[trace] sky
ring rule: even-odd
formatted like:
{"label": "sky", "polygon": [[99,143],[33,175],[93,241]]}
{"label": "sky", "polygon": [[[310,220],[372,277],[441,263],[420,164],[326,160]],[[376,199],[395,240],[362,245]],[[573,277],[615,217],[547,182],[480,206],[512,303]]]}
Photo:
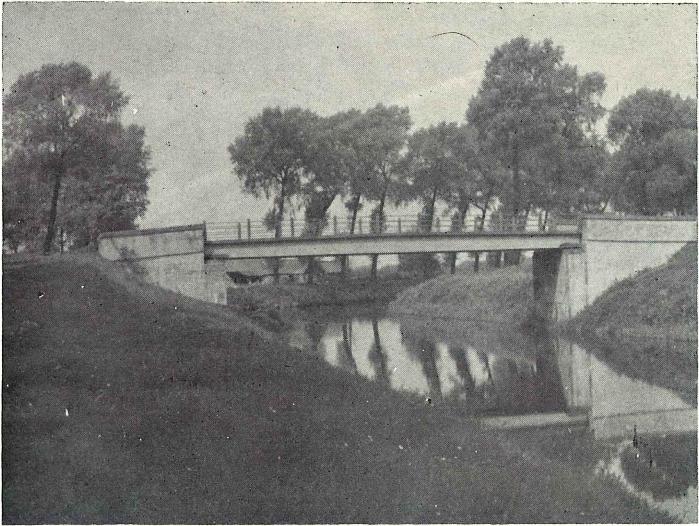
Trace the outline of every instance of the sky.
{"label": "sky", "polygon": [[[89,66],[95,74],[109,70],[130,99],[123,121],[144,126],[154,169],[150,182],[148,210],[139,223],[145,227],[261,218],[269,205],[242,193],[226,148],[243,130],[244,124],[267,106],[306,107],[324,116],[351,108],[367,109],[378,103],[408,105],[415,129],[445,120],[463,122],[470,98],[476,94],[486,62],[495,47],[521,35],[537,41],[549,38],[565,49],[565,61],[578,66],[580,73],[599,71],[605,75],[608,86],[602,102],[608,109],[641,87],[660,88],[696,98],[696,63],[697,9],[695,5],[547,4],[379,4],[45,3],[3,3],[3,89],[7,89],[21,74],[40,68],[43,64],[77,61]],[[467,34],[472,40],[453,35],[432,36],[449,30]]]}

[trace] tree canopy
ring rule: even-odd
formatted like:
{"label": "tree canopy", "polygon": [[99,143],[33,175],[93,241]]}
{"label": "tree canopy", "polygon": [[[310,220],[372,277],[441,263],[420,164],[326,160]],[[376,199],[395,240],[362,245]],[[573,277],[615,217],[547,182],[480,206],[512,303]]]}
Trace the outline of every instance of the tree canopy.
{"label": "tree canopy", "polygon": [[280,237],[286,203],[300,192],[302,180],[308,159],[310,139],[313,137],[319,118],[315,113],[299,108],[282,109],[277,108],[266,108],[258,115],[247,122],[243,135],[237,138],[228,148],[235,172],[244,186],[244,190],[257,197],[263,195],[267,198],[273,197],[274,201],[273,207],[268,216],[276,237]]}
{"label": "tree canopy", "polygon": [[[471,99],[466,117],[469,124],[477,130],[482,149],[499,160],[505,178],[499,196],[511,215],[520,215],[535,205],[547,209],[555,206],[572,207],[576,205],[575,195],[593,185],[592,181],[599,174],[597,169],[590,169],[589,164],[599,160],[593,126],[605,112],[598,100],[605,88],[604,76],[599,73],[578,74],[577,68],[564,62],[564,50],[547,39],[540,43],[533,43],[523,37],[518,37],[496,48],[486,65],[484,78],[477,94]],[[578,157],[585,157],[586,170],[575,169]],[[589,150],[594,150],[597,154],[589,155]]]}
{"label": "tree canopy", "polygon": [[134,220],[146,210],[150,154],[144,143],[144,130],[134,125],[125,128],[120,121],[120,113],[129,100],[108,73],[94,77],[86,66],[77,63],[44,65],[41,69],[20,76],[4,97],[5,118],[3,124],[4,137],[3,218],[6,239],[15,247],[20,243],[32,244],[44,232],[43,250],[48,253],[54,241],[57,217],[72,240],[79,242],[94,241],[100,231],[133,227]]}
{"label": "tree canopy", "polygon": [[432,126],[415,131],[409,139],[401,170],[400,199],[405,201],[420,200],[423,205],[424,228],[429,231],[435,214],[435,205],[439,199],[456,208],[461,215],[466,213],[471,201],[475,196],[478,173],[477,149],[473,132],[468,126],[443,122]]}
{"label": "tree canopy", "polygon": [[643,88],[630,96],[623,98],[611,112],[608,123],[608,137],[618,149],[614,154],[610,176],[614,187],[614,202],[617,209],[642,214],[655,214],[664,212],[685,213],[696,213],[697,169],[697,132],[696,128],[697,104],[695,99],[684,99],[667,91]]}

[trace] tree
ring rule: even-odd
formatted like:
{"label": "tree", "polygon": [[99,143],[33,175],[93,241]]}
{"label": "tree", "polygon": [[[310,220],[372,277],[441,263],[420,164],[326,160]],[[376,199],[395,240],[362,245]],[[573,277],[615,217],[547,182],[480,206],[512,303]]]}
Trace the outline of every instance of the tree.
{"label": "tree", "polygon": [[[482,148],[499,160],[505,177],[499,197],[507,213],[522,224],[532,206],[536,206],[540,188],[553,185],[558,189],[575,187],[576,178],[580,175],[568,170],[567,156],[560,153],[584,149],[594,124],[605,113],[598,100],[605,88],[604,76],[599,73],[578,74],[577,68],[563,61],[564,50],[547,39],[540,43],[532,43],[524,37],[518,37],[495,49],[486,65],[485,76],[477,94],[471,99],[467,113],[467,121],[477,130]],[[552,168],[542,171],[546,165]]]}
{"label": "tree", "polygon": [[352,163],[348,185],[348,192],[351,197],[346,205],[351,214],[350,225],[350,233],[353,233],[357,214],[361,206],[360,200],[362,196],[379,202],[372,214],[378,220],[371,223],[378,224],[383,212],[394,168],[400,157],[402,148],[404,147],[411,124],[408,108],[379,104],[356,117],[351,123],[349,132],[353,154]]}
{"label": "tree", "polygon": [[[437,201],[442,200],[448,203],[456,212],[452,222],[454,226],[462,225],[471,202],[474,197],[477,167],[477,156],[474,132],[467,127],[452,123],[443,122],[417,131],[410,137],[402,166],[400,182],[400,200],[408,201],[419,199],[423,205],[419,227],[423,232],[431,232]],[[455,254],[452,254],[452,269],[454,266]],[[429,266],[426,260],[425,274]]]}
{"label": "tree", "polygon": [[[119,121],[120,113],[129,100],[107,73],[94,77],[86,66],[77,63],[44,65],[41,69],[20,76],[4,98],[5,117],[3,122],[5,156],[3,186],[11,195],[4,197],[5,210],[3,220],[14,243],[18,242],[16,236],[32,236],[44,230],[43,253],[49,253],[55,236],[60,201],[77,208],[70,211],[72,229],[82,221],[80,228],[84,228],[85,214],[81,218],[77,207],[94,217],[102,217],[99,223],[88,228],[92,240],[100,228],[108,229],[118,225],[132,226],[133,220],[145,211],[149,154],[143,143],[143,130],[135,127],[124,129]],[[124,153],[119,148],[135,136],[141,136],[136,148]],[[80,196],[75,191],[77,186],[81,188]]]}
{"label": "tree", "polygon": [[99,149],[93,147],[90,158],[96,160],[66,182],[66,190],[61,201],[60,222],[70,234],[74,244],[83,245],[95,242],[100,232],[111,230],[123,230],[133,228],[135,219],[144,213],[148,203],[146,196],[148,188],[147,179],[151,171],[148,166],[151,155],[145,145],[145,133],[143,128],[133,125],[123,128],[118,122],[99,131],[104,134],[98,143]]}
{"label": "tree", "polygon": [[[363,114],[363,132],[356,143],[358,158],[363,169],[365,180],[362,186],[367,197],[378,202],[371,214],[371,229],[373,233],[380,233],[383,229],[385,218],[384,210],[391,183],[397,166],[401,159],[401,154],[406,142],[411,125],[408,107],[388,106],[379,104]],[[378,255],[372,256],[371,271],[372,278],[376,278],[378,265]]]}
{"label": "tree", "polygon": [[228,148],[234,171],[243,184],[245,191],[257,197],[273,198],[272,214],[275,237],[281,237],[285,206],[300,191],[302,178],[306,167],[309,139],[318,120],[318,116],[311,112],[300,108],[293,108],[285,110],[277,108],[264,108],[261,114],[249,120],[245,127],[244,134],[236,139]]}
{"label": "tree", "polygon": [[697,163],[697,133],[696,126],[697,104],[695,99],[684,99],[667,91],[642,88],[632,95],[621,100],[611,112],[608,124],[608,136],[618,148],[613,157],[611,175],[615,187],[614,204],[618,210],[644,214],[671,212],[678,214],[696,213]]}
{"label": "tree", "polygon": [[344,194],[352,173],[355,156],[351,132],[352,122],[362,114],[357,110],[349,110],[318,120],[314,129],[310,135],[306,155],[306,171],[300,191],[303,203],[305,216],[309,230],[307,234],[314,236],[319,235],[327,222],[327,212],[337,196]]}
{"label": "tree", "polygon": [[[315,237],[319,236],[327,225],[327,213],[337,196],[344,194],[347,184],[350,178],[354,156],[350,132],[351,124],[361,113],[357,110],[349,110],[318,120],[309,137],[306,155],[306,168],[300,191],[301,200],[304,207],[305,229],[304,235]],[[313,274],[316,266],[314,258],[307,258],[309,272],[309,282],[313,281]]]}
{"label": "tree", "polygon": [[[302,179],[306,168],[309,140],[318,121],[318,116],[310,111],[297,108],[283,110],[277,107],[264,109],[261,114],[249,120],[245,127],[243,135],[238,137],[228,148],[234,171],[243,183],[245,191],[257,197],[263,195],[267,198],[273,197],[273,205],[268,216],[268,224],[274,232],[275,238],[281,238],[285,207],[288,201],[300,192]],[[275,282],[279,281],[279,260],[274,260],[273,267]]]}

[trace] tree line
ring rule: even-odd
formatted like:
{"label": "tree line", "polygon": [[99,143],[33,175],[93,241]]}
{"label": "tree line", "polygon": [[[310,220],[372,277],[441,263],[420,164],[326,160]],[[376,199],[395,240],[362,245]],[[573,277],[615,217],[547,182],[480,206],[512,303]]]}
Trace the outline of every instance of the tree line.
{"label": "tree line", "polygon": [[[321,229],[334,200],[343,199],[348,212],[350,233],[354,228],[358,211],[369,205],[373,225],[381,225],[386,204],[420,203],[423,229],[430,230],[438,202],[451,214],[454,225],[475,211],[481,215],[496,209],[522,227],[532,211],[544,214],[614,211],[643,214],[696,214],[696,101],[663,90],[639,89],[608,112],[599,103],[607,85],[601,73],[580,74],[575,66],[564,61],[564,49],[548,40],[536,43],[520,36],[496,48],[486,64],[484,78],[476,95],[471,98],[463,123],[443,122],[412,132],[408,107],[378,105],[365,111],[349,110],[325,117],[300,108],[267,108],[248,122],[243,133],[229,147],[231,162],[246,191],[274,199],[266,221],[279,237],[286,207],[295,201],[308,222]],[[603,117],[607,117],[606,135],[600,132]],[[518,253],[509,254],[516,262]]]}
{"label": "tree line", "polygon": [[[302,210],[308,235],[318,235],[327,223],[330,207],[340,199],[346,208],[350,233],[354,231],[360,212],[367,209],[373,230],[381,229],[388,204],[421,203],[420,228],[430,230],[438,207],[447,211],[456,227],[470,214],[484,217],[494,211],[515,219],[513,225],[524,225],[527,215],[615,211],[640,214],[696,214],[696,100],[645,88],[623,99],[609,112],[599,103],[607,85],[601,72],[582,74],[564,59],[564,49],[548,40],[536,43],[520,36],[496,48],[489,59],[478,92],[469,100],[463,122],[443,122],[413,131],[409,108],[380,104],[366,110],[351,109],[324,117],[304,108],[266,108],[246,123],[243,133],[227,148],[235,173],[246,192],[272,200],[264,222],[280,237],[282,220],[293,210]],[[4,96],[3,239],[10,247],[39,245],[46,253],[56,246],[57,224],[63,230],[58,238],[79,246],[93,242],[101,231],[131,228],[146,209],[150,159],[142,127],[121,124],[121,112],[129,100],[109,74],[95,76],[82,64],[47,65],[18,79]]]}

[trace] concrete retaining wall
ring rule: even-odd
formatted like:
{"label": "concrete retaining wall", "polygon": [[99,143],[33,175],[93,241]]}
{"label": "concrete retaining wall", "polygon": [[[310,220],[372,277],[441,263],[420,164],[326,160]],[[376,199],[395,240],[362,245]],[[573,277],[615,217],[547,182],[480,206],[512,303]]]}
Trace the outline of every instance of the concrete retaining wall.
{"label": "concrete retaining wall", "polygon": [[629,277],[642,270],[666,263],[670,257],[688,243],[697,241],[697,224],[695,219],[664,218],[614,219],[593,217],[584,219],[582,241],[587,261],[588,286],[587,291],[588,295],[587,302],[591,303],[616,281]]}
{"label": "concrete retaining wall", "polygon": [[557,277],[554,318],[558,320],[569,319],[589,305],[617,281],[630,277],[643,270],[664,264],[679,250],[688,243],[697,243],[697,219],[671,218],[644,218],[588,217],[583,220],[581,249],[563,249]]}
{"label": "concrete retaining wall", "polygon": [[185,226],[157,229],[148,229],[110,233],[102,235],[98,238],[98,249],[101,256],[111,261],[122,261],[129,269],[143,277],[146,281],[188,296],[212,302],[225,301],[225,287],[219,287],[215,280],[208,279],[204,260],[205,230],[204,225],[189,225]]}

